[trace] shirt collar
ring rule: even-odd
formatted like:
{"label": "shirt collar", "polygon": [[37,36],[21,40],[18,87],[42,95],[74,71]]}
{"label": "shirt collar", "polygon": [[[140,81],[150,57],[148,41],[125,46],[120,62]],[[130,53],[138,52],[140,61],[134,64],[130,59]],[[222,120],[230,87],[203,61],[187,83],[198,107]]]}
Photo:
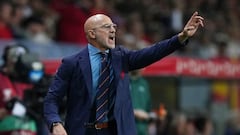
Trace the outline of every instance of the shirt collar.
{"label": "shirt collar", "polygon": [[[95,55],[101,52],[101,50],[100,50],[94,46],[90,44],[88,44],[88,48],[90,56],[91,55]],[[108,49],[104,51],[106,52],[104,53],[109,53],[109,49]]]}

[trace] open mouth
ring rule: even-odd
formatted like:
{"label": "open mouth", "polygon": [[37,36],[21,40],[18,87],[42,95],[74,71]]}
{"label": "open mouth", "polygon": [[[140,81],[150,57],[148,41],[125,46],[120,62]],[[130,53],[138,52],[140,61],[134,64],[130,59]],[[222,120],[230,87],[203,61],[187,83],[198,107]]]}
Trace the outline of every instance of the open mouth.
{"label": "open mouth", "polygon": [[115,40],[115,36],[110,36],[109,39],[111,40]]}

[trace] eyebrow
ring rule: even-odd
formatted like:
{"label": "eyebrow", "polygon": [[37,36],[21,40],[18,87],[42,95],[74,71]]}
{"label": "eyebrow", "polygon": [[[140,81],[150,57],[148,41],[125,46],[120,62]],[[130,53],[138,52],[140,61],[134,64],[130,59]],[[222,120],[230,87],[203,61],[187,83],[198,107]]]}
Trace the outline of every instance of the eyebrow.
{"label": "eyebrow", "polygon": [[99,26],[93,28],[91,29],[95,29],[103,27],[107,25],[117,26],[117,24],[113,23],[106,23],[104,24],[103,24]]}

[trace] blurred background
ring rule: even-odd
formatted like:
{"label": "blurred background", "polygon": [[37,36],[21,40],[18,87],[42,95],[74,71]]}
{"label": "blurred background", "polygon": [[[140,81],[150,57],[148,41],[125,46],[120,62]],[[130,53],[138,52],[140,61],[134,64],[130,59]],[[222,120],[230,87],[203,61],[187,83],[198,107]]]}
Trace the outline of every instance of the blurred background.
{"label": "blurred background", "polygon": [[[102,13],[111,17],[113,21],[118,26],[116,39],[117,45],[122,45],[130,49],[141,49],[152,45],[157,42],[175,35],[180,32],[194,11],[198,11],[200,15],[204,17],[205,27],[200,29],[190,41],[188,45],[156,63],[142,70],[142,74],[149,84],[151,99],[151,111],[161,119],[149,123],[149,134],[156,135],[165,134],[171,135],[166,131],[173,126],[175,130],[184,129],[177,126],[184,125],[185,130],[190,129],[191,125],[202,134],[204,130],[209,130],[205,125],[206,121],[210,121],[210,125],[212,132],[208,135],[235,135],[240,134],[240,64],[239,60],[240,56],[240,1],[236,0],[197,0],[199,1],[188,0],[81,0],[0,0],[0,55],[2,55],[5,47],[12,43],[18,43],[28,48],[31,52],[36,53],[44,65],[44,72],[49,75],[53,76],[60,62],[61,58],[70,54],[77,52],[87,45],[83,29],[83,25],[86,19],[90,16],[97,13]],[[188,135],[178,130],[176,134]],[[197,121],[201,118],[207,118],[203,120]],[[183,120],[183,124],[177,123]],[[1,65],[4,60],[0,60]]]}

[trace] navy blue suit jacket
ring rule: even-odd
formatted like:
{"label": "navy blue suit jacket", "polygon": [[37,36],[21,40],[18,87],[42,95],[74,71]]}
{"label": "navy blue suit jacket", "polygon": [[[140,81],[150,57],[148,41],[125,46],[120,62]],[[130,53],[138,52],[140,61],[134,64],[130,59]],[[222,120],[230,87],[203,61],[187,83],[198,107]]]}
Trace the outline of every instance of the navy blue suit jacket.
{"label": "navy blue suit jacket", "polygon": [[[84,123],[89,121],[90,114],[93,103],[92,96],[92,79],[88,49],[87,47],[76,54],[63,58],[62,63],[57,72],[47,94],[45,98],[44,105],[44,116],[46,120],[49,128],[53,122],[61,121],[60,117],[58,113],[58,106],[61,101],[66,94],[67,97],[67,104],[66,106],[67,112],[65,120],[65,128],[68,134],[69,135],[85,135],[86,128],[84,127]],[[138,51],[130,51],[118,46],[110,51],[111,55],[112,64],[115,77],[115,83],[114,87],[116,91],[114,110],[114,118],[116,119],[118,135],[136,135],[135,123],[132,105],[130,96],[129,85],[129,78],[128,73],[129,71],[145,67],[157,61],[171,53],[184,45],[179,42],[177,35],[173,37],[157,43],[151,46]]]}

